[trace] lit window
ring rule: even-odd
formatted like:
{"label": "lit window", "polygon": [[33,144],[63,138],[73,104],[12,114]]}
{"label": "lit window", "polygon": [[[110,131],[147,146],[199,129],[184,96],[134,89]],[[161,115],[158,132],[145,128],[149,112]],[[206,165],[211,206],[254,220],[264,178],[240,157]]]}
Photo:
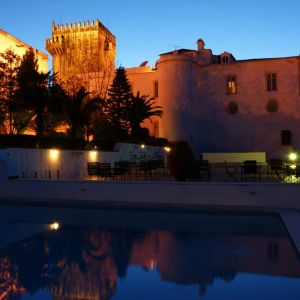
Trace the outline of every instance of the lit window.
{"label": "lit window", "polygon": [[237,86],[236,77],[234,76],[232,76],[227,79],[227,93],[230,94],[237,94]]}
{"label": "lit window", "polygon": [[158,96],[158,81],[154,81],[154,98],[157,98]]}
{"label": "lit window", "polygon": [[266,76],[266,90],[269,91],[276,91],[277,89],[277,74],[275,73],[268,73]]}

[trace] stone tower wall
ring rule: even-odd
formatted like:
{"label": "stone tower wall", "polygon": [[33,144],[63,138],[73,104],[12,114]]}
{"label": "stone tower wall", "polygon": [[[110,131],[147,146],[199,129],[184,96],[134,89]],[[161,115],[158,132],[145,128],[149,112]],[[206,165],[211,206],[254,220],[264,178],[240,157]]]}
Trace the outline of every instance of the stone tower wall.
{"label": "stone tower wall", "polygon": [[[52,37],[46,41],[46,48],[53,57],[53,71],[58,74],[61,80],[65,82],[70,81],[74,81],[74,77],[82,81],[81,84],[85,84],[89,90],[93,89],[97,89],[96,78],[106,76],[105,73],[114,69],[114,60],[116,52],[116,38],[110,32],[99,20],[94,21],[80,22],[75,23],[60,25],[53,23],[52,28]],[[91,88],[91,81],[93,86]]]}

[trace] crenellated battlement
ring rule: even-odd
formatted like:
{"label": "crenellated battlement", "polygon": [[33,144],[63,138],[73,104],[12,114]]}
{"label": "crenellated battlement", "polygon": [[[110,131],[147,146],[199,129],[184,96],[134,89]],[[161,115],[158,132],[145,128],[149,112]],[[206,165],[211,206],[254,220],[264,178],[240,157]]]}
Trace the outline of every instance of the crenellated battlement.
{"label": "crenellated battlement", "polygon": [[95,21],[86,21],[63,24],[52,23],[52,34],[50,38],[46,40],[46,48],[53,58],[53,71],[59,74],[59,77],[65,82],[75,77],[94,76],[103,72],[114,69],[114,62],[116,51],[116,38],[98,19]]}
{"label": "crenellated battlement", "polygon": [[115,37],[97,18],[96,21],[92,20],[93,21],[82,21],[78,22],[61,24],[56,24],[54,21],[52,24],[52,36],[57,35],[65,34],[73,32],[87,31],[94,30],[103,31],[101,32],[105,33],[105,36],[109,38],[115,43],[116,38]]}

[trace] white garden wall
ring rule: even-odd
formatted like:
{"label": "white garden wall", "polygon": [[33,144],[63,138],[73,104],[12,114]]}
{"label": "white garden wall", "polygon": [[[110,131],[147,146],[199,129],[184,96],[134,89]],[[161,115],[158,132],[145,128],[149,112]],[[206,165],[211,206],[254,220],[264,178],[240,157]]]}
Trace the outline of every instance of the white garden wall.
{"label": "white garden wall", "polygon": [[115,146],[115,151],[111,152],[99,151],[95,150],[91,151],[77,150],[40,149],[16,148],[11,148],[0,150],[0,158],[9,161],[7,164],[10,170],[14,164],[14,172],[19,174],[9,174],[12,175],[17,175],[22,178],[31,179],[83,179],[88,177],[87,170],[87,162],[95,161],[109,163],[113,164],[115,161],[126,160],[134,163],[142,160],[159,159],[164,159],[164,151],[162,147],[147,146],[141,147],[141,145],[120,143]]}

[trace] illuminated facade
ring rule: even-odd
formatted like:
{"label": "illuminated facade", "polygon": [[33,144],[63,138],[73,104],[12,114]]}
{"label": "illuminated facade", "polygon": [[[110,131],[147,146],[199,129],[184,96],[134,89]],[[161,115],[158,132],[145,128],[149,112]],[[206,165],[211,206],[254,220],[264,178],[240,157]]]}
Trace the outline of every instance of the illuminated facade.
{"label": "illuminated facade", "polygon": [[[182,140],[189,141],[197,152],[256,151],[266,152],[269,157],[284,146],[300,146],[300,77],[300,60],[299,56],[277,58],[238,60],[228,51],[216,56],[210,49],[206,49],[204,41],[199,38],[196,50],[180,49],[161,54],[154,68],[143,64],[139,67],[127,68],[127,75],[134,93],[138,92],[155,98],[157,104],[163,107],[164,114],[162,118],[158,118],[145,122],[144,126],[148,127],[151,135],[166,138],[171,141]],[[53,57],[53,72],[58,72],[63,80],[79,78],[87,85],[89,91],[105,97],[113,76],[114,61],[116,50],[116,39],[98,20],[94,22],[87,22],[52,26],[52,37],[46,41],[46,47]]]}
{"label": "illuminated facade", "polygon": [[114,71],[114,62],[116,51],[116,40],[114,35],[98,20],[94,21],[80,22],[62,25],[52,24],[52,37],[46,40],[46,48],[53,58],[53,71],[58,74],[61,80],[69,86],[75,81],[79,81],[79,84],[84,86],[91,92],[103,94]]}
{"label": "illuminated facade", "polygon": [[[5,50],[10,49],[14,51],[15,53],[21,57],[25,54],[25,52],[31,48],[33,48],[32,47],[6,32],[1,29],[0,30],[0,52],[4,52]],[[39,71],[45,73],[49,72],[48,71],[48,58],[47,54],[44,53],[37,49],[33,49],[35,53],[38,64]]]}
{"label": "illuminated facade", "polygon": [[132,84],[134,92],[138,91],[156,98],[158,104],[162,106],[164,111],[164,116],[158,120],[159,124],[152,124],[152,134],[156,129],[161,137],[165,137],[172,141],[179,140],[185,140],[191,142],[197,151],[205,152],[240,151],[264,151],[271,157],[277,150],[289,145],[300,146],[300,87],[300,56],[263,59],[236,60],[232,54],[225,52],[220,55],[214,55],[210,49],[206,49],[203,40],[198,40],[198,50],[181,49],[162,54],[156,64],[156,68],[146,67],[130,68],[126,71]]}

